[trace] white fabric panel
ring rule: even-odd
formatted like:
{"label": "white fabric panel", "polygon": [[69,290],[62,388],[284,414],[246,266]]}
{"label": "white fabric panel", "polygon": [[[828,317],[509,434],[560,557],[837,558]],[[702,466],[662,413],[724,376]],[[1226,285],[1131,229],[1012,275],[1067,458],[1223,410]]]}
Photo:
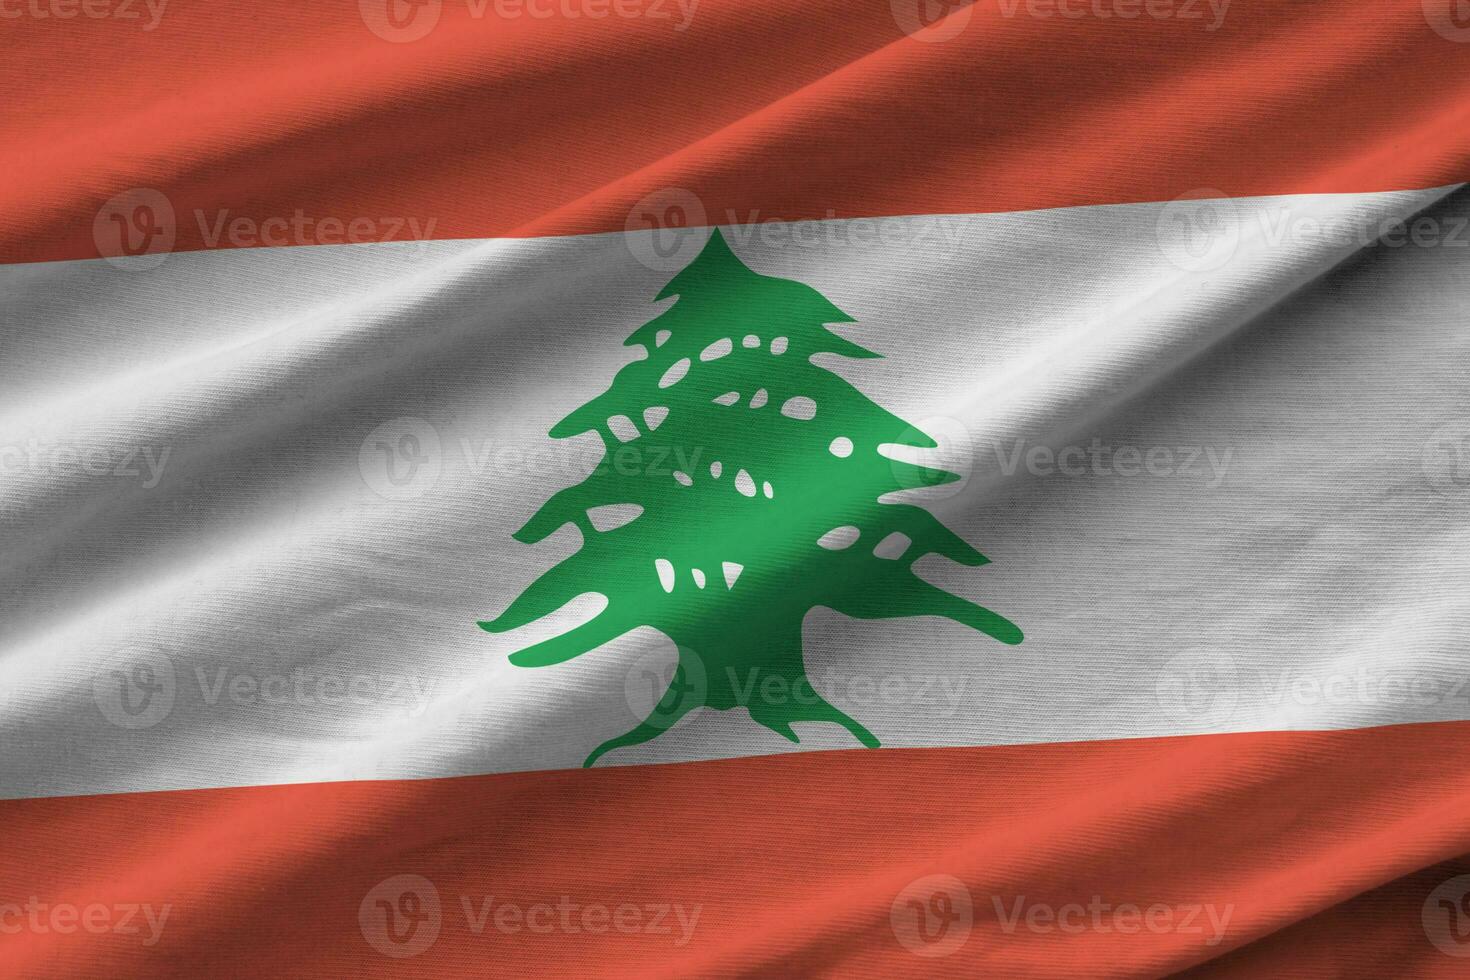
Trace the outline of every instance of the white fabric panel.
{"label": "white fabric panel", "polygon": [[[0,798],[569,767],[638,720],[675,651],[648,629],[556,668],[515,669],[506,655],[591,613],[592,597],[520,632],[495,637],[477,629],[578,541],[571,527],[533,548],[509,537],[552,491],[579,480],[601,454],[599,439],[548,440],[550,425],[606,387],[669,275],[637,235],[179,253],[149,272],[94,261],[0,267]],[[994,563],[975,570],[927,558],[925,575],[1019,623],[1028,638],[1013,648],[941,619],[856,622],[819,609],[806,620],[806,659],[817,690],[892,747],[989,744],[1271,729],[1322,729],[1470,717],[1470,520],[1469,199],[1450,190],[1125,206],[726,230],[732,246],[754,270],[809,283],[858,320],[841,331],[885,357],[836,367],[880,404],[941,438],[936,460],[968,478],[920,497]],[[797,747],[738,712],[700,712],[652,743],[611,753],[604,766],[855,746],[837,725],[800,725]],[[1438,237],[1364,249],[1389,220],[1423,214]]]}

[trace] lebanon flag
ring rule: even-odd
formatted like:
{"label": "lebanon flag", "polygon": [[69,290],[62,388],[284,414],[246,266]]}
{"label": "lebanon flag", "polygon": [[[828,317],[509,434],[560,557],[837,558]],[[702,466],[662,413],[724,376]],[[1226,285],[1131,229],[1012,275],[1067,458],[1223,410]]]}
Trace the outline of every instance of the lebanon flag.
{"label": "lebanon flag", "polygon": [[1470,190],[1470,8],[1461,0],[286,0],[0,0],[0,828],[0,975],[7,977],[1453,977],[1470,966]]}

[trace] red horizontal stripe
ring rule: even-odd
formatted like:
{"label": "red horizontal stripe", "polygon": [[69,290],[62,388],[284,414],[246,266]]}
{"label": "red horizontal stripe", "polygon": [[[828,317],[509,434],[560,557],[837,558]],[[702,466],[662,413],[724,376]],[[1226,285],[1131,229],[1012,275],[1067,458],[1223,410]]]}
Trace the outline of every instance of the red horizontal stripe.
{"label": "red horizontal stripe", "polygon": [[[0,973],[8,977],[469,976],[1154,976],[1207,964],[1211,976],[1462,976],[1465,962],[1431,943],[1421,920],[1437,886],[1470,869],[1452,862],[1470,849],[1470,777],[1457,762],[1470,748],[1470,722],[1321,733],[1267,733],[988,748],[815,753],[703,763],[396,782],[364,782],[13,801],[0,804],[7,845],[0,873]],[[439,934],[412,958],[388,958],[383,907],[397,910],[403,938],[427,927],[386,880],[405,874],[427,879],[440,903]],[[927,891],[911,886],[932,874],[957,878],[974,911],[970,932]],[[929,910],[931,933],[964,939],[948,956],[918,957],[903,941],[923,949],[909,897]],[[140,913],[137,935],[109,931],[126,907],[171,908],[154,945]],[[654,906],[700,913],[685,944],[674,911],[656,924]],[[49,915],[92,915],[92,928],[60,932]],[[35,904],[40,928],[6,903]],[[475,933],[471,916],[491,915]]]}
{"label": "red horizontal stripe", "polygon": [[[689,191],[708,223],[926,213],[968,213],[1159,200],[1207,187],[1231,196],[1410,189],[1470,179],[1470,48],[1434,30],[1423,0],[1329,1],[1234,0],[1217,30],[1207,2],[1162,3],[1199,17],[1029,16],[1034,0],[984,0],[936,27],[959,26],[954,37],[938,43],[904,35],[893,12],[908,0],[700,0],[687,24],[675,0],[625,0],[667,17],[496,15],[496,0],[478,17],[468,0],[444,0],[437,27],[414,43],[388,43],[369,30],[360,11],[379,0],[262,1],[250,4],[170,4],[151,31],[143,4],[139,21],[24,16],[5,20],[0,61],[0,262],[80,258],[118,251],[121,231],[180,249],[424,237],[449,238],[608,232],[643,222],[642,199],[671,187]],[[160,192],[169,205],[138,213],[133,197],[108,206],[117,195],[138,188]],[[1113,9],[1115,0],[1071,0],[1067,10]],[[54,0],[5,0],[5,11],[45,8]],[[598,9],[596,0],[560,0],[549,9]]]}

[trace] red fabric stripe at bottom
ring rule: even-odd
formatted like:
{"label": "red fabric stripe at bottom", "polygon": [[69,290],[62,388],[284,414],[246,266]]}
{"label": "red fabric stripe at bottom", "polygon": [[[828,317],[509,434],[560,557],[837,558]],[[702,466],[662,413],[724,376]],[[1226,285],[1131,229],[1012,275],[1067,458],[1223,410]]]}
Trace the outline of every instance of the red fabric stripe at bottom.
{"label": "red fabric stripe at bottom", "polygon": [[1470,862],[1470,777],[1461,761],[1470,747],[1470,722],[1331,732],[1257,733],[1006,747],[828,752],[686,764],[405,781],[279,786],[0,802],[6,844],[0,876],[0,975],[52,977],[872,976],[1139,977],[1196,969],[1204,976],[1464,976],[1470,955]]}

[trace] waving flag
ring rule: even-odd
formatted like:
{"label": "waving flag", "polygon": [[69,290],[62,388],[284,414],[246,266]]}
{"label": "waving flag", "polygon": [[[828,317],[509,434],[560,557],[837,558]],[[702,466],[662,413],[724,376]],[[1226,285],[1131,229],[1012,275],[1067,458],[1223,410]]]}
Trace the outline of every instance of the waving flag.
{"label": "waving flag", "polygon": [[1462,976],[1470,959],[1470,652],[1470,191],[1470,11],[1456,0],[980,0],[968,5],[909,0],[353,0],[203,4],[182,0],[0,0],[0,664],[0,972],[9,977]]}

